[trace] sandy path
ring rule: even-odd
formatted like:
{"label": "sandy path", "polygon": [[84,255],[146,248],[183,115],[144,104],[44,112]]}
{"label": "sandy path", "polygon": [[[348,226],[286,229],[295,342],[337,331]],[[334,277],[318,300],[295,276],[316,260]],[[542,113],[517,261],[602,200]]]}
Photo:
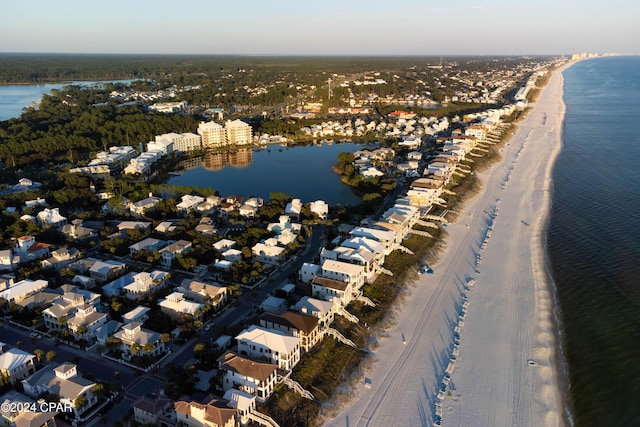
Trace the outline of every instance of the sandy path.
{"label": "sandy path", "polygon": [[[468,296],[467,314],[460,332],[461,341],[449,388],[451,395],[442,399],[442,426],[507,426],[562,425],[562,405],[554,366],[555,340],[552,318],[552,299],[547,287],[541,240],[549,206],[549,190],[552,163],[561,145],[561,130],[564,111],[561,70],[557,70],[543,91],[535,107],[519,125],[519,129],[503,152],[503,162],[480,174],[485,189],[465,204],[457,223],[448,226],[447,247],[434,267],[434,275],[422,275],[397,310],[397,325],[382,337],[366,375],[371,381],[371,389],[364,388],[362,381],[354,385],[349,402],[324,425],[332,426],[429,426],[433,424],[438,391],[451,356],[454,341],[453,332],[458,323],[464,293]],[[490,225],[492,230],[485,249],[480,249]],[[467,292],[464,287],[472,277],[476,282]],[[481,264],[476,266],[476,255],[481,254]]]}

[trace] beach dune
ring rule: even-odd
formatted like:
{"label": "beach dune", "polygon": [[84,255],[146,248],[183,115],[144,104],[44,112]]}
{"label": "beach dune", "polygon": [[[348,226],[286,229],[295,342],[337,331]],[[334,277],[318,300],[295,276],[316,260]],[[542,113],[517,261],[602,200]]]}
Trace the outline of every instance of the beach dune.
{"label": "beach dune", "polygon": [[[446,247],[434,269],[434,275],[422,275],[417,283],[411,285],[407,295],[396,307],[395,325],[381,337],[363,374],[371,381],[366,389],[358,378],[349,393],[351,399],[344,405],[334,404],[334,412],[327,411],[326,426],[432,426],[438,412],[443,426],[537,426],[559,426],[565,424],[557,361],[556,328],[553,315],[553,297],[545,264],[543,239],[550,206],[552,167],[560,148],[564,113],[562,72],[569,64],[555,71],[533,108],[519,124],[518,129],[502,152],[503,160],[479,175],[484,186],[481,192],[466,202],[455,223],[447,227]],[[489,227],[492,231],[485,248],[481,248]],[[459,315],[465,302],[466,315],[462,323]],[[459,336],[459,345],[454,348],[456,329]],[[451,376],[443,383],[447,371]]]}

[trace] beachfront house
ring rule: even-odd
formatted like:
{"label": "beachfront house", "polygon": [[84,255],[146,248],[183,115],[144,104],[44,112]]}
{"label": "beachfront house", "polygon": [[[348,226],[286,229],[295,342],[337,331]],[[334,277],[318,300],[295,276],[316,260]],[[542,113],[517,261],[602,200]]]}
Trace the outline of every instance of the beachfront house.
{"label": "beachfront house", "polygon": [[255,361],[232,352],[227,352],[218,359],[219,369],[222,373],[222,386],[225,391],[232,389],[237,389],[248,393],[256,397],[257,401],[263,403],[271,396],[277,383],[277,373],[278,365],[270,363]]}
{"label": "beachfront house", "polygon": [[240,355],[245,355],[254,360],[260,360],[272,363],[277,364],[280,369],[291,370],[300,361],[300,339],[276,330],[269,329],[259,326],[253,325],[240,333],[236,338],[238,345],[238,351]]}

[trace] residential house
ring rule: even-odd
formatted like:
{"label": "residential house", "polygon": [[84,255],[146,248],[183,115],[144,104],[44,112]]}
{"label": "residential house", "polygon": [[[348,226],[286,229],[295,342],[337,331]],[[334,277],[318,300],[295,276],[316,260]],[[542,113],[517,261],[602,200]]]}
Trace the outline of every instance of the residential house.
{"label": "residential house", "polygon": [[191,211],[196,209],[196,207],[205,201],[204,197],[193,195],[188,194],[181,197],[181,202],[176,205],[176,209],[177,209],[179,213],[185,214]]}
{"label": "residential house", "polygon": [[43,227],[53,227],[61,229],[65,225],[68,223],[67,218],[61,215],[58,208],[54,208],[50,209],[46,208],[37,214],[37,220],[39,224]]}
{"label": "residential house", "polygon": [[239,207],[238,211],[240,215],[246,218],[253,218],[257,215],[258,209],[257,207],[250,205],[246,203]]}
{"label": "residential house", "polygon": [[264,360],[270,363],[277,364],[280,369],[291,370],[300,361],[300,339],[295,337],[290,336],[282,332],[265,328],[260,326],[253,325],[240,333],[236,338],[238,345],[238,351],[240,355],[245,355],[255,360]]}
{"label": "residential house", "polygon": [[296,217],[294,218],[299,219],[302,207],[302,203],[300,199],[294,198],[285,206],[285,214],[291,216]]}
{"label": "residential house", "polygon": [[278,246],[274,245],[270,245],[263,243],[258,243],[252,247],[252,252],[253,260],[267,264],[278,265],[284,260],[284,256],[285,248]]}
{"label": "residential house", "polygon": [[156,206],[163,199],[158,197],[152,196],[150,193],[149,197],[136,202],[129,202],[128,207],[130,212],[133,216],[138,217],[144,216],[145,212],[150,209]]}
{"label": "residential house", "polygon": [[364,285],[365,277],[364,267],[361,265],[338,261],[331,259],[326,259],[322,262],[319,275],[322,277],[336,280],[351,283],[354,291],[358,290]]}
{"label": "residential house", "polygon": [[27,396],[15,390],[10,390],[0,397],[0,403],[2,408],[17,409],[13,411],[5,410],[0,410],[0,425],[7,427],[34,427],[38,426],[43,427],[56,427],[56,421],[55,417],[60,412],[56,411],[51,411],[43,412],[26,410],[26,408],[31,408],[38,407],[38,403]]}
{"label": "residential house", "polygon": [[63,226],[61,232],[70,238],[79,240],[91,238],[96,237],[98,233],[95,229],[88,227],[83,226],[84,221],[80,219],[76,219],[71,222],[71,224],[67,224]]}
{"label": "residential house", "polygon": [[320,266],[316,264],[304,262],[298,272],[298,279],[303,282],[310,283],[318,274],[320,270]]}
{"label": "residential house", "polygon": [[375,240],[384,245],[385,249],[384,253],[386,257],[397,248],[402,239],[397,236],[394,232],[365,227],[356,227],[348,233],[355,237],[360,237]]}
{"label": "residential house", "polygon": [[142,323],[134,321],[123,325],[121,329],[112,335],[121,341],[121,350],[125,358],[128,359],[133,356],[132,347],[135,344],[139,346],[139,352],[142,354],[148,354],[154,356],[159,356],[165,352],[165,344],[161,339],[161,335],[157,332],[142,328]]}
{"label": "residential house", "polygon": [[183,292],[187,297],[197,302],[209,304],[217,311],[227,303],[229,293],[227,288],[217,283],[205,283],[191,279],[184,279],[182,282],[181,287],[177,289],[179,292]]}
{"label": "residential house", "polygon": [[222,386],[225,391],[232,389],[237,389],[248,393],[256,397],[258,402],[264,403],[271,395],[277,382],[277,373],[278,365],[268,363],[258,362],[239,355],[232,352],[227,352],[218,359],[219,369],[222,373]]}
{"label": "residential house", "polygon": [[333,322],[335,314],[338,308],[338,306],[332,302],[305,296],[300,299],[293,308],[295,310],[305,315],[316,317],[318,320],[318,329],[321,331],[328,327]]}
{"label": "residential house", "polygon": [[19,349],[15,348],[4,350],[5,343],[0,342],[0,374],[10,379],[11,383],[15,383],[20,381],[32,374],[36,371],[35,362],[36,357],[34,355]]}
{"label": "residential house", "polygon": [[125,263],[112,260],[108,260],[104,261],[97,260],[89,269],[90,276],[98,283],[104,283],[117,277],[125,272],[126,267]]}
{"label": "residential house", "polygon": [[[24,392],[31,397],[36,398],[43,393],[48,393],[53,396],[57,396],[60,403],[67,405],[73,408],[74,414],[76,418],[81,416],[97,403],[98,399],[93,390],[96,384],[93,382],[84,378],[77,370],[77,365],[66,362],[59,365],[48,365],[22,381]],[[75,407],[74,402],[82,395],[86,400],[87,404],[81,407]]]}
{"label": "residential house", "polygon": [[148,313],[150,310],[150,308],[142,306],[137,306],[137,307],[122,315],[122,318],[125,324],[135,322],[144,323],[148,318]]}
{"label": "residential house", "polygon": [[358,293],[353,287],[353,283],[317,276],[312,281],[312,296],[329,301],[336,302],[342,306],[348,305]]}
{"label": "residential house", "polygon": [[27,297],[48,286],[48,281],[39,279],[35,280],[25,279],[15,283],[6,281],[0,286],[4,286],[4,288],[0,288],[0,298],[5,300],[10,303],[18,303]]}
{"label": "residential house", "polygon": [[322,335],[319,329],[319,318],[299,313],[295,311],[287,311],[283,314],[269,313],[264,313],[259,317],[260,326],[266,328],[280,331],[299,339],[302,350],[307,352],[321,339]]}
{"label": "residential house", "polygon": [[226,239],[222,239],[217,242],[213,244],[214,249],[218,250],[216,251],[222,252],[226,249],[234,247],[236,244],[236,242],[232,240]]}
{"label": "residential house", "polygon": [[176,413],[178,425],[188,427],[236,427],[237,410],[227,407],[227,401],[216,399],[212,399],[209,403],[203,404],[196,402],[178,401],[174,403],[174,408]]}
{"label": "residential house", "polygon": [[137,253],[142,250],[150,251],[154,251],[158,250],[163,247],[166,243],[165,241],[153,238],[146,238],[138,242],[129,246],[130,255],[133,255]]}
{"label": "residential house", "polygon": [[13,253],[12,249],[6,249],[4,250],[0,250],[0,271],[13,271],[17,267],[20,262],[20,257]]}
{"label": "residential house", "polygon": [[172,243],[161,249],[159,252],[161,256],[161,263],[166,267],[170,267],[175,259],[180,255],[189,251],[192,247],[192,243],[188,241],[184,240],[179,240],[179,241]]}
{"label": "residential house", "polygon": [[319,218],[321,220],[326,220],[328,217],[329,205],[325,202],[321,200],[320,200],[315,201],[310,203],[310,208],[311,212],[316,214]]}
{"label": "residential house", "polygon": [[21,262],[27,261],[40,258],[47,257],[50,255],[50,245],[45,243],[37,242],[33,236],[21,236],[16,239],[15,253],[20,257]]}
{"label": "residential house", "polygon": [[158,304],[163,312],[173,317],[178,317],[182,314],[187,314],[195,317],[199,317],[199,311],[205,306],[202,304],[187,300],[184,298],[184,294],[180,292],[173,292],[164,299],[159,299]]}
{"label": "residential house", "polygon": [[41,261],[42,268],[54,268],[58,270],[68,265],[72,262],[77,259],[81,256],[80,252],[75,248],[68,249],[63,247],[51,252],[51,257],[48,258]]}
{"label": "residential house", "polygon": [[164,271],[155,270],[150,273],[146,272],[137,273],[132,276],[133,282],[125,285],[121,288],[126,292],[126,297],[130,299],[135,299],[157,289],[162,289],[166,284],[170,274]]}
{"label": "residential house", "polygon": [[228,401],[228,406],[237,410],[237,421],[242,425],[248,425],[250,421],[249,415],[256,412],[256,397],[251,394],[232,388],[225,391],[223,398]]}
{"label": "residential house", "polygon": [[81,306],[77,307],[73,317],[67,319],[67,326],[76,339],[83,339],[89,342],[95,341],[96,337],[97,329],[104,325],[109,319],[109,314],[98,312],[94,305],[85,303]]}
{"label": "residential house", "polygon": [[242,251],[235,249],[231,248],[233,249],[228,249],[225,251],[221,253],[221,255],[223,259],[232,263],[238,261],[242,260],[243,256],[243,255]]}
{"label": "residential house", "polygon": [[141,425],[150,425],[162,427],[167,427],[176,425],[176,418],[174,408],[173,401],[165,396],[160,394],[150,393],[141,397],[133,403],[133,410],[134,420]]}
{"label": "residential house", "polygon": [[64,285],[61,288],[63,294],[53,301],[51,306],[42,311],[43,320],[47,329],[51,331],[58,331],[66,329],[69,319],[73,318],[78,309],[87,305],[93,306],[99,302],[100,298],[99,294],[90,292],[83,289],[78,289],[76,286]]}

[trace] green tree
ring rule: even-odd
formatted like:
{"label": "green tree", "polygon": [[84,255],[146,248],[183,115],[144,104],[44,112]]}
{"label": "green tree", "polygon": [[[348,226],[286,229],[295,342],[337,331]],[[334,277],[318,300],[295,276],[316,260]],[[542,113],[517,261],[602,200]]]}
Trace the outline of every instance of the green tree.
{"label": "green tree", "polygon": [[147,342],[143,347],[143,351],[146,353],[151,353],[154,351],[155,347],[153,343],[151,342]]}
{"label": "green tree", "polygon": [[50,362],[54,360],[56,358],[57,354],[55,351],[51,350],[46,353],[45,357],[48,362]]}
{"label": "green tree", "polygon": [[133,343],[130,348],[130,351],[132,355],[138,355],[142,349],[142,347],[137,343]]}
{"label": "green tree", "polygon": [[88,401],[84,394],[82,394],[75,399],[73,404],[74,408],[79,409],[83,408],[84,407],[88,404]]}

